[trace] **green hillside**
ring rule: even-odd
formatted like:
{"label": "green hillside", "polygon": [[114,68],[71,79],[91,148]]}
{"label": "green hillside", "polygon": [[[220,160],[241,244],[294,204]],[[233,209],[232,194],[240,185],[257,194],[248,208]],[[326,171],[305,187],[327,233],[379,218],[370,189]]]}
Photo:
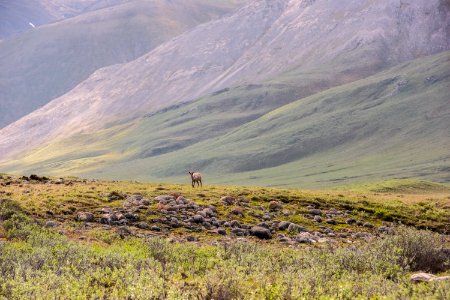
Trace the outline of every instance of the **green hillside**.
{"label": "green hillside", "polygon": [[[449,181],[450,155],[450,112],[448,91],[450,87],[450,51],[440,54],[408,62],[365,79],[330,89],[279,107],[304,92],[293,84],[292,75],[259,85],[248,85],[222,91],[196,102],[167,109],[134,122],[116,126],[89,136],[77,136],[31,153],[19,161],[9,163],[0,168],[5,171],[26,172],[38,171],[48,174],[72,174],[106,178],[128,178],[178,181],[187,169],[196,169],[206,174],[209,182],[255,185],[302,186],[321,186],[342,185],[347,183],[392,178],[423,178],[442,182]],[[296,82],[301,82],[299,75]]]}

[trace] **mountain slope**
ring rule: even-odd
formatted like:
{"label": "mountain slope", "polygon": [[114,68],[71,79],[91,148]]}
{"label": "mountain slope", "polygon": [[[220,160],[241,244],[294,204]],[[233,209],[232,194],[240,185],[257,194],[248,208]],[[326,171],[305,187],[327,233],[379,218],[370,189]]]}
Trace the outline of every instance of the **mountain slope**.
{"label": "mountain slope", "polygon": [[449,48],[449,7],[448,1],[354,1],[350,0],[332,4],[327,1],[267,1],[261,0],[252,2],[232,15],[203,25],[164,44],[142,57],[132,62],[99,70],[70,92],[0,131],[0,155],[5,159],[36,146],[81,132],[89,133],[134,119],[143,115],[174,104],[192,100],[223,88],[239,84],[256,82],[273,78],[290,70],[293,75],[293,85],[302,81],[302,74],[320,73],[325,75],[319,79],[331,81],[331,86],[353,81],[375,73],[382,69],[412,58],[442,51]]}
{"label": "mountain slope", "polygon": [[[448,118],[448,52],[418,60],[409,59],[448,49],[449,5],[444,1],[410,1],[399,6],[389,1],[346,1],[330,9],[328,1],[303,2],[293,1],[254,1],[234,14],[198,27],[164,44],[135,61],[102,69],[64,96],[0,131],[0,152],[4,161],[0,169],[9,172],[42,172],[54,174],[78,174],[111,178],[134,178],[175,180],[188,169],[199,169],[207,173],[210,181],[287,185],[321,185],[368,178],[414,176],[445,180]],[[382,71],[403,61],[410,61],[396,68]],[[427,117],[417,119],[414,114]]]}
{"label": "mountain slope", "polygon": [[0,0],[0,40],[4,39],[17,33],[32,29],[31,23],[35,26],[46,24],[54,20],[54,17],[49,14],[42,5],[40,5],[38,1],[20,1]]}
{"label": "mountain slope", "polygon": [[165,0],[155,1],[135,1],[99,10],[35,29],[0,43],[0,115],[0,128],[44,105],[54,98],[60,96],[73,88],[96,70],[105,66],[128,62],[148,52],[160,44],[199,24],[227,13],[236,6],[231,2],[221,2],[194,0],[173,3]]}
{"label": "mountain slope", "polygon": [[78,15],[88,11],[91,11],[126,2],[127,0],[82,0],[84,1],[75,0],[0,0],[0,40],[4,39],[25,31],[31,30],[35,27]]}
{"label": "mountain slope", "polygon": [[[327,90],[291,103],[267,113],[259,106],[261,99],[276,99],[283,96],[284,86],[245,86],[225,91],[198,101],[153,114],[134,122],[110,128],[93,135],[78,135],[33,152],[22,159],[2,166],[2,170],[26,173],[39,171],[48,174],[70,174],[109,178],[133,178],[149,180],[175,180],[189,169],[198,168],[208,175],[209,182],[261,185],[320,186],[384,178],[421,177],[438,181],[448,181],[450,137],[448,130],[450,126],[450,100],[448,92],[450,88],[450,51],[440,54],[411,61],[365,79]],[[249,101],[242,101],[243,90]]]}

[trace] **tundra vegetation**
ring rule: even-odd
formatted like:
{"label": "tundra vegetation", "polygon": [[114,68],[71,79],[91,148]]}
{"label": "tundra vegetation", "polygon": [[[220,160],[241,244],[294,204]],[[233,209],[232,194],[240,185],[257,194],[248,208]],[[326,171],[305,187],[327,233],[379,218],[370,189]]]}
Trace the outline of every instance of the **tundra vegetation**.
{"label": "tundra vegetation", "polygon": [[75,178],[54,179],[37,176],[27,177],[0,175],[0,299],[302,299],[450,299],[450,280],[414,283],[409,279],[414,272],[429,272],[440,276],[450,274],[449,247],[450,218],[449,191],[448,186],[412,181],[399,181],[327,191],[315,191],[225,186],[206,186],[202,189],[194,189],[189,185],[94,181]]}

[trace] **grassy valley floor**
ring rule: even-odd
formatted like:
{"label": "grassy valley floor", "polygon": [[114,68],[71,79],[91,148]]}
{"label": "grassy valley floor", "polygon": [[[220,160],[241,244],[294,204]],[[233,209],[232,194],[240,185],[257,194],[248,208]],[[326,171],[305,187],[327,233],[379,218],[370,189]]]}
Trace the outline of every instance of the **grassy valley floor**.
{"label": "grassy valley floor", "polygon": [[77,178],[23,177],[0,174],[0,299],[240,299],[448,299],[450,295],[450,280],[442,280],[416,284],[410,280],[410,274],[421,271],[442,275],[450,274],[450,191],[447,186],[406,180],[348,187],[340,190],[321,191],[228,186],[206,186],[194,189],[189,185],[159,184],[86,180]]}

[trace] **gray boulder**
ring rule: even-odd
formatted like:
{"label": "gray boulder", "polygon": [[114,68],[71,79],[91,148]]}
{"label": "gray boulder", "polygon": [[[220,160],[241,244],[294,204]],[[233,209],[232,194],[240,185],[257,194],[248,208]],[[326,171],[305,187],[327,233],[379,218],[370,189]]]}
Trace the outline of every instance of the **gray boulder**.
{"label": "gray boulder", "polygon": [[374,225],[368,222],[367,222],[363,224],[364,227],[369,228],[373,228],[374,226]]}
{"label": "gray boulder", "polygon": [[217,229],[217,233],[221,235],[226,235],[227,234],[225,229],[220,227],[220,228]]}
{"label": "gray boulder", "polygon": [[290,232],[297,233],[301,232],[305,232],[307,231],[306,228],[303,227],[293,223],[290,223],[288,227],[288,231]]}
{"label": "gray boulder", "polygon": [[328,224],[335,225],[338,223],[333,219],[327,219],[326,222]]}
{"label": "gray boulder", "polygon": [[314,218],[315,221],[319,223],[323,222],[322,221],[322,219],[319,215],[315,215]]}
{"label": "gray boulder", "polygon": [[60,224],[58,222],[52,221],[48,221],[45,223],[45,227],[50,228],[56,227]]}
{"label": "gray boulder", "polygon": [[395,231],[391,228],[387,226],[380,226],[379,228],[378,226],[378,230],[380,233],[387,234],[393,234],[394,232]]}
{"label": "gray boulder", "polygon": [[193,221],[196,223],[203,223],[204,221],[204,217],[198,214],[193,216]]}
{"label": "gray boulder", "polygon": [[293,239],[297,242],[300,243],[305,243],[309,244],[317,242],[316,241],[316,237],[308,232],[303,232],[299,234]]}
{"label": "gray boulder", "polygon": [[136,227],[142,229],[148,229],[150,227],[148,223],[144,222],[140,222],[136,224]]}
{"label": "gray boulder", "polygon": [[289,226],[291,223],[287,221],[281,221],[278,225],[278,229],[281,230],[286,230]]}
{"label": "gray boulder", "polygon": [[234,234],[238,236],[244,236],[248,234],[247,231],[247,230],[239,228],[234,228],[230,231]]}
{"label": "gray boulder", "polygon": [[225,196],[220,199],[220,203],[222,203],[224,205],[231,205],[235,203],[235,198],[234,198],[230,196]]}
{"label": "gray boulder", "polygon": [[311,209],[309,210],[310,214],[315,215],[320,215],[322,214],[321,210],[317,209]]}
{"label": "gray boulder", "polygon": [[350,225],[353,224],[357,222],[354,218],[348,218],[346,221],[346,223]]}
{"label": "gray boulder", "polygon": [[90,222],[94,221],[94,217],[92,213],[86,212],[78,212],[77,215],[76,219],[79,221],[86,222]]}
{"label": "gray boulder", "polygon": [[282,206],[281,202],[277,201],[270,201],[269,205],[269,209],[272,210],[278,210],[282,208]]}
{"label": "gray boulder", "polygon": [[269,229],[259,226],[255,226],[250,229],[250,233],[251,235],[261,239],[271,239],[272,237],[272,235]]}
{"label": "gray boulder", "polygon": [[155,201],[160,203],[162,204],[166,204],[171,201],[175,201],[175,197],[174,197],[170,195],[159,195],[154,198]]}

